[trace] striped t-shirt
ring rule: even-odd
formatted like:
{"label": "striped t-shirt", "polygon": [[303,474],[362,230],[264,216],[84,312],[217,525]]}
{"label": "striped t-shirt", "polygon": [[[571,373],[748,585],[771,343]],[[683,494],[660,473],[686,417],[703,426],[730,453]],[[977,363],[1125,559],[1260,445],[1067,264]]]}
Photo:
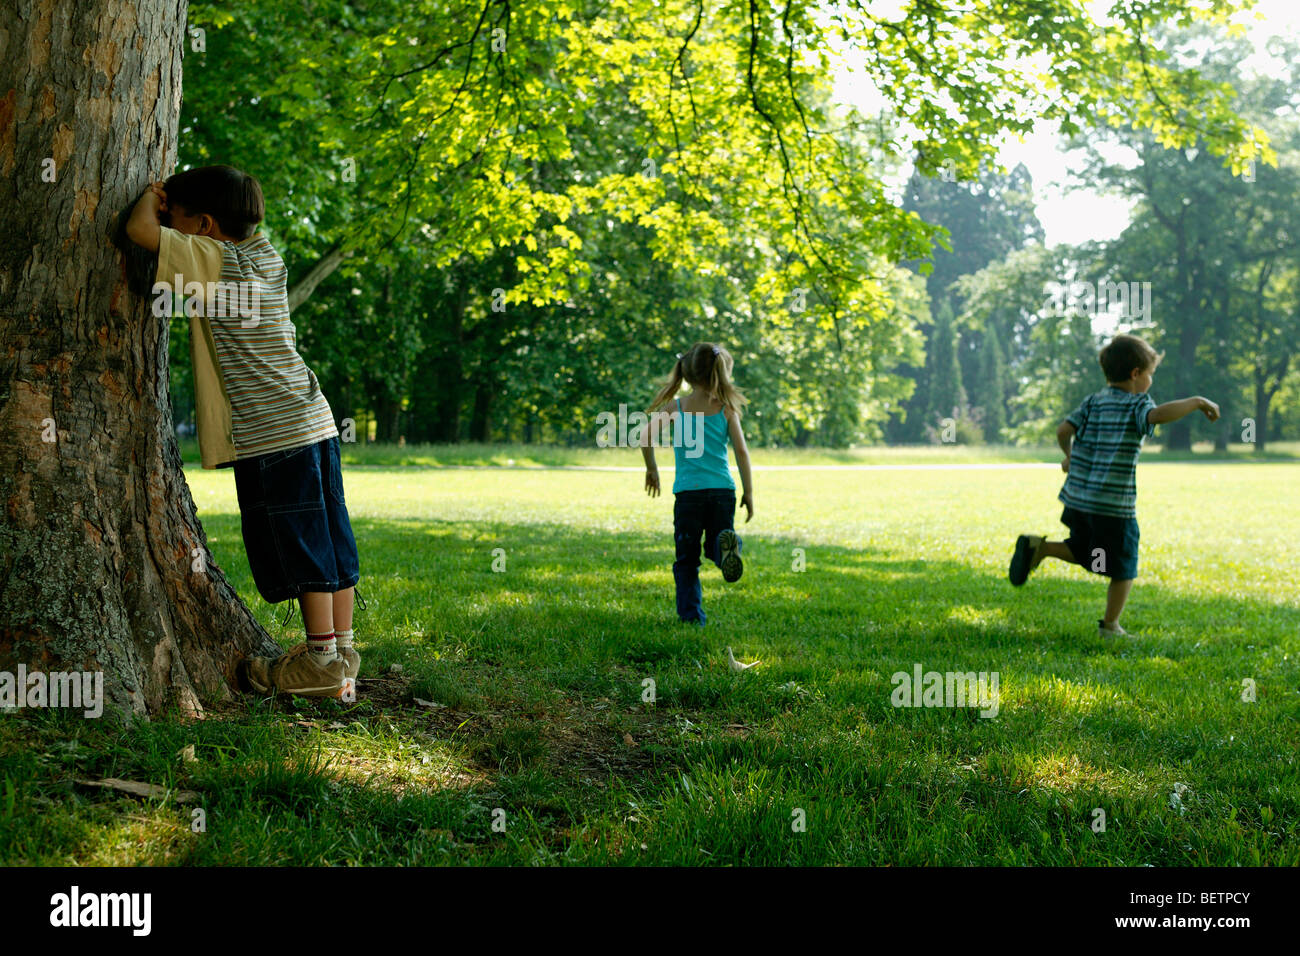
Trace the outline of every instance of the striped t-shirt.
{"label": "striped t-shirt", "polygon": [[287,271],[281,258],[264,236],[256,235],[240,242],[227,242],[162,228],[157,279],[185,298],[181,313],[191,318],[191,341],[196,397],[196,412],[202,467],[213,468],[272,452],[313,444],[338,434],[329,405],[316,378],[296,350],[296,332],[287,307]]}
{"label": "striped t-shirt", "polygon": [[1155,401],[1147,393],[1133,393],[1111,386],[1086,398],[1066,419],[1076,430],[1070,456],[1068,476],[1057,498],[1067,506],[1088,513],[1121,517],[1136,517],[1136,464],[1144,439],[1154,433],[1154,426],[1147,421],[1149,411],[1155,407]]}

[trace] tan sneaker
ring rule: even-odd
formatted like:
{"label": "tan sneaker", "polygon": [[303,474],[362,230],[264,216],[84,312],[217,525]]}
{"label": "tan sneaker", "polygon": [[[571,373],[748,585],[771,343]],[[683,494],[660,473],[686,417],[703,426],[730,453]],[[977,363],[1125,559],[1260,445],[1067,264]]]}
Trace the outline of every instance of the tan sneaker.
{"label": "tan sneaker", "polygon": [[296,646],[278,658],[258,657],[248,659],[245,663],[245,674],[250,685],[261,694],[271,692],[304,696],[337,698],[342,695],[345,675],[345,662],[337,657],[326,665],[316,663],[305,643]]}
{"label": "tan sneaker", "polygon": [[345,677],[355,680],[358,676],[360,660],[359,655],[352,647],[339,649],[338,653],[345,666]]}

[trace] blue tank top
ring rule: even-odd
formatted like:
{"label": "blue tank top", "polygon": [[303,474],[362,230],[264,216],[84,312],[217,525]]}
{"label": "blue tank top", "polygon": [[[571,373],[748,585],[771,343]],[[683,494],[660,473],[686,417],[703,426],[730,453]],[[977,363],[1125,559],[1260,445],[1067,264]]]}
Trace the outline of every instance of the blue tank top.
{"label": "blue tank top", "polygon": [[691,490],[718,489],[736,489],[728,465],[728,426],[724,410],[711,415],[684,412],[681,407],[681,399],[677,399],[678,420],[673,432],[675,468],[674,493]]}

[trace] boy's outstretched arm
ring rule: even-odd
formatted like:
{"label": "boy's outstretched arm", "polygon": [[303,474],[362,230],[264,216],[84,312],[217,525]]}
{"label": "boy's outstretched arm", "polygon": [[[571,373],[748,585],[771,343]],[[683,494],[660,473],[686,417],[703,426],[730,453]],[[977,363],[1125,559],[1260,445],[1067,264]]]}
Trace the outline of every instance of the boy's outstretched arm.
{"label": "boy's outstretched arm", "polygon": [[1073,438],[1076,433],[1076,427],[1068,421],[1064,421],[1058,426],[1057,433],[1058,444],[1066,455],[1061,464],[1062,470],[1068,473]]}
{"label": "boy's outstretched arm", "polygon": [[742,479],[743,493],[741,505],[747,509],[746,523],[752,519],[754,511],[752,473],[750,459],[747,446],[739,418],[735,413],[728,410],[727,415],[729,435],[734,449],[738,468]]}
{"label": "boy's outstretched arm", "polygon": [[137,245],[151,252],[158,253],[161,237],[161,218],[160,213],[166,211],[166,196],[162,188],[162,183],[154,183],[140,196],[126,224],[126,235]]}
{"label": "boy's outstretched arm", "polygon": [[1197,411],[1203,411],[1209,421],[1214,421],[1218,419],[1220,414],[1219,405],[1203,397],[1194,396],[1187,398],[1169,402],[1159,405],[1149,411],[1147,418],[1149,424],[1156,425],[1177,421],[1190,414]]}

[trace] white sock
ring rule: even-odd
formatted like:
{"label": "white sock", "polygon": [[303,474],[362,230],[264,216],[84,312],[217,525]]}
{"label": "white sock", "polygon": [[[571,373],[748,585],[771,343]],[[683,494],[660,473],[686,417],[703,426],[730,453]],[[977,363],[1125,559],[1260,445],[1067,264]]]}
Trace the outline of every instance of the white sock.
{"label": "white sock", "polygon": [[336,635],[332,632],[324,634],[307,634],[307,645],[315,664],[326,665],[334,661],[337,657]]}
{"label": "white sock", "polygon": [[344,649],[351,649],[353,645],[353,629],[347,629],[345,630],[336,630],[335,634],[337,650],[341,653]]}

